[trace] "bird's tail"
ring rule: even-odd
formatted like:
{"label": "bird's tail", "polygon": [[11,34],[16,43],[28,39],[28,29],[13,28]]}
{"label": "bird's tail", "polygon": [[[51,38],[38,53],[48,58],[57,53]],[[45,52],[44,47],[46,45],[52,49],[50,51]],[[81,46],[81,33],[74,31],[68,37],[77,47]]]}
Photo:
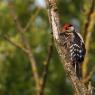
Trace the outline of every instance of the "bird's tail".
{"label": "bird's tail", "polygon": [[81,64],[77,63],[76,62],[75,66],[74,66],[77,77],[80,79],[82,78],[82,71]]}

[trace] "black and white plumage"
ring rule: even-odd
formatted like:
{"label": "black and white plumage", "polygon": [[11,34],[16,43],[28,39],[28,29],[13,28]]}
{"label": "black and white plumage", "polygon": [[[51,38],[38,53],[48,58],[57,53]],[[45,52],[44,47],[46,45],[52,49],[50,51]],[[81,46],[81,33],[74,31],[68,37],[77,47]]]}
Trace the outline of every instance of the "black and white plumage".
{"label": "black and white plumage", "polygon": [[80,79],[82,75],[81,72],[81,65],[84,59],[84,58],[86,51],[84,42],[82,37],[79,33],[75,31],[74,26],[70,24],[65,24],[63,27],[61,32],[60,35],[61,40],[62,40],[64,41],[60,43],[68,50],[68,51],[70,59],[72,62],[75,69],[75,71],[77,75],[78,78]]}
{"label": "black and white plumage", "polygon": [[73,34],[73,40],[70,47],[69,48],[70,50],[71,60],[75,61],[79,63],[82,63],[84,59],[85,53],[85,46],[83,40],[84,39],[81,39],[79,35],[81,35],[75,32],[73,32],[74,36]]}

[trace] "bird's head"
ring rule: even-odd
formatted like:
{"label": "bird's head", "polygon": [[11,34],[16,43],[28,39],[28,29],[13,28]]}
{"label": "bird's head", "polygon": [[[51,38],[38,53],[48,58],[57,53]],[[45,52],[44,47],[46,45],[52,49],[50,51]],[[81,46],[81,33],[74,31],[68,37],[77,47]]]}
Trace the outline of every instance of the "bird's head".
{"label": "bird's head", "polygon": [[73,25],[69,24],[64,24],[64,26],[63,26],[61,31],[64,32],[69,32],[69,33],[74,31],[75,30]]}

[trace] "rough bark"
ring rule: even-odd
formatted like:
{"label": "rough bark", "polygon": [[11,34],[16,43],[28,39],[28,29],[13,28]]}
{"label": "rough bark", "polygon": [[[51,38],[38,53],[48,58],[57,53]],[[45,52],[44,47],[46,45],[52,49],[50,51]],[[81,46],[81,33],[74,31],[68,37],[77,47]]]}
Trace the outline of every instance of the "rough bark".
{"label": "rough bark", "polygon": [[52,33],[53,31],[53,36],[55,43],[56,48],[60,57],[60,59],[62,63],[67,76],[70,80],[72,83],[73,87],[75,91],[75,95],[90,95],[90,94],[86,87],[85,86],[76,76],[74,69],[71,64],[72,64],[69,57],[68,50],[67,50],[62,46],[59,44],[61,41],[60,36],[59,38],[60,29],[60,25],[59,18],[57,10],[57,8],[55,0],[47,0],[48,11],[49,19],[51,25]]}

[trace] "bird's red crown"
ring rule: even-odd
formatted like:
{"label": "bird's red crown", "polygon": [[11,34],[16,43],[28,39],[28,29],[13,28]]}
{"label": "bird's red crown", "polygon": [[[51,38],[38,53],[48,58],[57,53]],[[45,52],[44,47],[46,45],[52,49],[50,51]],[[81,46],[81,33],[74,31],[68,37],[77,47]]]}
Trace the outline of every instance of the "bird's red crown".
{"label": "bird's red crown", "polygon": [[69,30],[70,26],[71,27],[73,26],[70,24],[64,24],[64,26],[62,28],[62,32],[66,32],[64,31]]}

